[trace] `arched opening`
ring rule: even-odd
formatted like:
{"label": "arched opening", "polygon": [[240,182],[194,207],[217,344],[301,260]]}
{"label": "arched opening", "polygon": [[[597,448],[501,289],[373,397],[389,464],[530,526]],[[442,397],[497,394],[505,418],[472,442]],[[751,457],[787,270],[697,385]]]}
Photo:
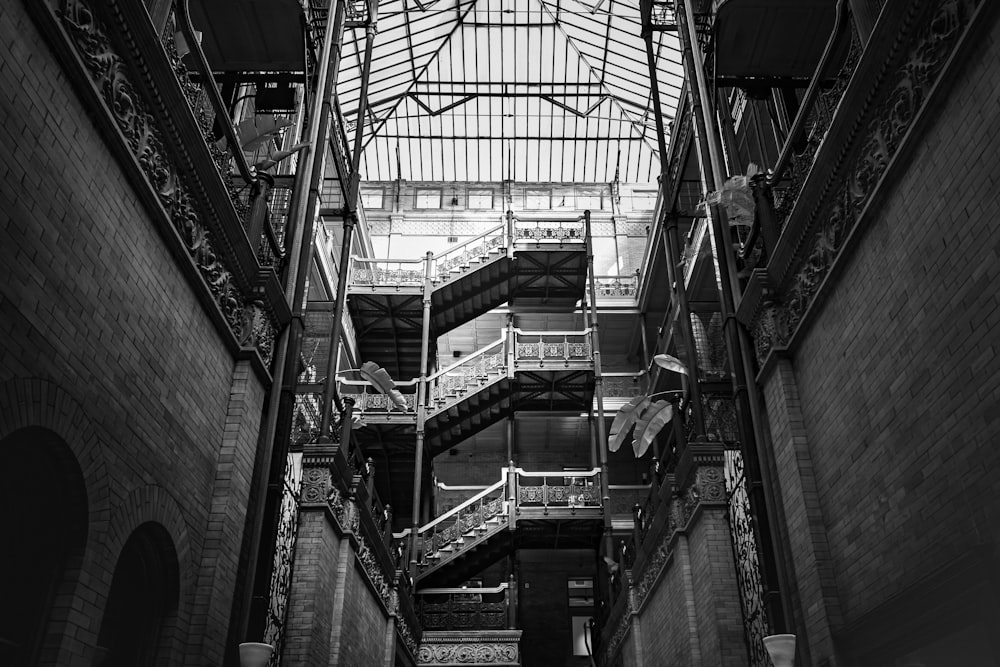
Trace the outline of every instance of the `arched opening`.
{"label": "arched opening", "polygon": [[54,433],[38,426],[18,430],[0,441],[0,521],[5,537],[5,548],[0,549],[0,590],[4,599],[0,609],[0,664],[16,667],[38,663],[47,634],[55,634],[59,629],[50,627],[54,620],[54,603],[58,594],[70,591],[81,563],[87,535],[88,514],[86,490],[82,472],[69,446]]}
{"label": "arched opening", "polygon": [[102,667],[144,667],[158,664],[165,655],[163,648],[169,639],[169,630],[176,618],[179,586],[179,566],[172,540],[164,527],[158,523],[148,522],[139,526],[126,541],[116,566],[99,634],[98,645],[104,656]]}

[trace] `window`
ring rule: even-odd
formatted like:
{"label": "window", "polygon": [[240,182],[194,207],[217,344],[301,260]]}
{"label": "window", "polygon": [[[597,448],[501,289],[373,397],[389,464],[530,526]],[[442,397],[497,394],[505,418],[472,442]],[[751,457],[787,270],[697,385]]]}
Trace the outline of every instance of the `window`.
{"label": "window", "polygon": [[632,210],[637,211],[644,211],[653,210],[655,206],[657,195],[657,191],[633,191],[632,196]]}
{"label": "window", "polygon": [[437,209],[441,208],[441,190],[437,189],[422,189],[416,190],[415,208],[420,209]]}
{"label": "window", "polygon": [[566,209],[574,209],[574,196],[570,193],[557,193],[552,196],[553,208]]}
{"label": "window", "polygon": [[367,209],[379,209],[383,208],[383,189],[375,189],[373,190],[362,190],[361,197],[362,205]]}
{"label": "window", "polygon": [[473,209],[490,209],[494,208],[493,197],[493,190],[468,190],[468,208]]}
{"label": "window", "polygon": [[579,190],[576,195],[577,208],[580,210],[588,210],[595,211],[602,210],[602,194],[600,190]]}
{"label": "window", "polygon": [[546,210],[551,208],[551,192],[548,190],[527,189],[525,192],[525,208],[531,210]]}
{"label": "window", "polygon": [[593,607],[595,602],[594,597],[594,587],[592,578],[568,579],[568,595],[570,607]]}

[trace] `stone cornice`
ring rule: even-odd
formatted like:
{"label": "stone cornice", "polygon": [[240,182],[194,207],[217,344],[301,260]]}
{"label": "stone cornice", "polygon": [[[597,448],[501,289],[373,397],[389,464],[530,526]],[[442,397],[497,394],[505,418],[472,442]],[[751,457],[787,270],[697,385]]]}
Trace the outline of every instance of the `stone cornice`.
{"label": "stone cornice", "polygon": [[891,3],[881,17],[865,49],[812,164],[767,267],[768,281],[758,271],[751,277],[738,314],[754,335],[758,360],[763,367],[772,350],[786,349],[806,323],[855,232],[862,228],[882,186],[904,154],[914,130],[944,80],[946,71],[985,6],[984,0],[954,0],[945,4],[923,0]]}

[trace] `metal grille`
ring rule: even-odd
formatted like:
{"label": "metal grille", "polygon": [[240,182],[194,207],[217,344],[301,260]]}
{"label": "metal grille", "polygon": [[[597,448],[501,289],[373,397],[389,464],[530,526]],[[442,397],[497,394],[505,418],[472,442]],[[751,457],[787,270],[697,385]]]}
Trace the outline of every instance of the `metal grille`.
{"label": "metal grille", "polygon": [[766,613],[759,561],[759,552],[756,532],[750,506],[742,455],[739,450],[730,449],[725,452],[725,477],[728,503],[727,514],[733,545],[737,576],[744,622],[744,632],[751,667],[770,667],[771,663],[763,644],[762,639],[769,634],[769,623]]}
{"label": "metal grille", "polygon": [[285,635],[285,627],[292,572],[297,526],[299,495],[301,484],[301,455],[289,454],[287,459],[278,531],[276,541],[270,589],[270,598],[267,622],[263,641],[275,647],[269,663],[269,667],[279,667]]}

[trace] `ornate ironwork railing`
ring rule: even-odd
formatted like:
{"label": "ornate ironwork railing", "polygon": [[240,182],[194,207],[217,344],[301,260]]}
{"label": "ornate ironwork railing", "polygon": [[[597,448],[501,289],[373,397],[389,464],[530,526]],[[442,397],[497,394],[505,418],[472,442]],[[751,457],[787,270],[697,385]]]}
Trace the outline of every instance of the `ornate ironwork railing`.
{"label": "ornate ironwork railing", "polygon": [[354,257],[351,262],[350,273],[350,284],[355,287],[396,287],[422,287],[425,279],[425,260],[385,260]]}
{"label": "ornate ironwork railing", "polygon": [[413,416],[416,411],[416,388],[417,380],[404,381],[396,382],[396,387],[400,390],[406,407],[396,406],[390,398],[378,390],[366,380],[348,380],[338,375],[337,380],[339,393],[343,396],[349,396],[355,400],[354,414],[368,416],[383,415],[388,417],[401,414]]}
{"label": "ornate ironwork railing", "polygon": [[607,298],[635,298],[638,292],[639,278],[637,274],[625,276],[595,276],[595,280],[598,299]]}
{"label": "ornate ironwork railing", "polygon": [[737,577],[744,622],[744,629],[751,665],[755,667],[765,667],[771,664],[762,641],[764,637],[770,634],[760,570],[758,542],[751,512],[742,456],[738,449],[726,449],[724,470],[727,498],[727,517],[729,522],[737,573]]}
{"label": "ornate ironwork railing", "polygon": [[530,362],[537,362],[538,366],[543,367],[547,364],[560,364],[568,366],[573,362],[588,362],[592,360],[592,352],[590,331],[574,332],[526,332],[514,328],[514,367]]}
{"label": "ornate ironwork railing", "polygon": [[[570,516],[579,514],[581,510],[603,509],[600,469],[575,472],[528,472],[518,468],[507,468],[499,481],[420,528],[418,542],[421,548],[417,558],[418,566],[423,570],[447,560],[470,543],[497,529],[506,527],[522,513],[532,513],[543,516],[558,512]],[[401,539],[408,535],[408,530],[394,537]]]}
{"label": "ornate ironwork railing", "polygon": [[422,627],[426,630],[494,630],[509,628],[511,593],[508,583],[496,587],[486,588],[447,588],[425,589],[416,594],[416,611]]}
{"label": "ornate ironwork railing", "polygon": [[431,275],[434,283],[446,281],[454,274],[470,268],[473,261],[483,262],[487,261],[492,253],[496,256],[508,247],[509,243],[506,227],[502,224],[468,241],[452,247],[442,253],[431,258]]}
{"label": "ornate ironwork railing", "polygon": [[508,518],[507,509],[507,479],[506,474],[502,479],[474,496],[465,502],[420,528],[420,540],[423,545],[424,564],[427,557],[444,549],[455,550],[459,548],[463,537],[483,528],[488,522],[493,522],[497,525],[505,525]]}
{"label": "ornate ironwork railing", "polygon": [[430,412],[435,413],[460,400],[468,393],[486,385],[506,375],[507,369],[506,365],[507,337],[505,336],[456,363],[437,372],[429,377],[427,392]]}
{"label": "ornate ironwork railing", "polygon": [[630,399],[645,394],[646,389],[642,375],[635,373],[605,373],[603,376],[603,391],[605,399],[614,398]]}
{"label": "ornate ironwork railing", "polygon": [[526,508],[542,508],[546,513],[552,508],[581,508],[588,507],[601,508],[602,504],[599,470],[583,471],[571,476],[567,473],[537,472],[527,472],[516,468],[516,510],[519,514]]}
{"label": "ornate ironwork railing", "polygon": [[775,239],[779,236],[793,209],[805,182],[814,165],[817,153],[829,130],[839,104],[858,65],[864,47],[849,15],[843,18],[840,32],[829,45],[829,52],[834,54],[838,40],[841,45],[845,39],[849,40],[847,57],[830,84],[821,84],[828,62],[822,60],[813,76],[807,96],[816,89],[814,98],[803,100],[806,105],[804,118],[792,128],[771,176],[757,179],[752,185],[759,210],[739,253],[749,269],[766,260],[773,248],[765,247],[764,237],[769,236]]}
{"label": "ornate ironwork railing", "polygon": [[522,220],[515,217],[513,227],[514,241],[548,241],[571,242],[583,242],[585,238],[585,224],[582,218],[570,220]]}
{"label": "ornate ironwork railing", "polygon": [[[183,15],[177,11],[176,2],[167,19],[164,30],[161,34],[161,41],[170,61],[173,71],[191,110],[201,130],[203,137],[222,180],[229,192],[231,200],[241,222],[246,223],[250,209],[249,194],[252,179],[240,147],[231,145],[231,141],[236,135],[229,116],[218,116],[212,95],[218,95],[218,91],[208,88],[216,84],[199,71],[199,82],[193,79],[178,50],[178,39],[183,40],[182,47],[185,51],[200,49],[200,45],[187,44],[187,39],[183,37],[182,25]],[[216,135],[217,124],[224,129],[222,137]],[[241,182],[237,183],[233,175],[234,167],[237,171]]]}

